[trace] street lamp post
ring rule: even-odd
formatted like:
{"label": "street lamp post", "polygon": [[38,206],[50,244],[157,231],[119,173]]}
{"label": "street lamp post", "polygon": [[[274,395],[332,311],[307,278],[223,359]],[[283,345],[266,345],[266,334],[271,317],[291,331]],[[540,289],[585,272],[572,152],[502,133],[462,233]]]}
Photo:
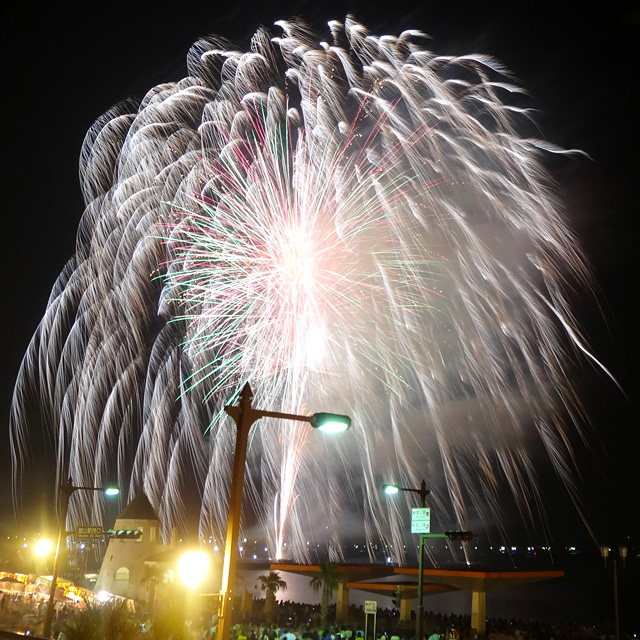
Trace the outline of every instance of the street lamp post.
{"label": "street lamp post", "polygon": [[[423,640],[422,636],[423,630],[423,566],[424,544],[425,538],[444,538],[467,541],[471,539],[474,535],[472,531],[454,530],[450,530],[443,534],[419,533],[418,583],[418,601],[416,615],[416,640]],[[381,487],[385,493],[389,495],[394,495],[400,492],[409,492],[416,493],[420,496],[421,502],[421,507],[425,509],[425,504],[426,496],[431,492],[426,487],[424,479],[421,483],[420,488],[408,488],[393,484],[385,484]]]}
{"label": "street lamp post", "polygon": [[[619,557],[612,557],[613,573],[614,608],[615,624],[616,640],[620,640],[619,602],[618,585],[618,575],[617,571],[618,561],[620,558],[624,569],[628,552],[628,548],[622,544],[618,549],[619,553]],[[606,568],[608,558],[609,560],[611,549],[606,545],[602,545],[600,548],[605,567]]]}
{"label": "street lamp post", "polygon": [[218,631],[217,640],[229,640],[230,636],[232,604],[234,595],[235,579],[238,551],[238,544],[248,438],[251,426],[258,420],[264,417],[305,422],[322,431],[333,433],[344,431],[350,428],[351,422],[350,417],[328,413],[317,413],[311,416],[306,416],[270,411],[259,410],[252,407],[252,390],[247,382],[241,391],[238,406],[225,406],[225,412],[233,418],[236,425],[236,443],[230,491],[227,530],[220,596]]}
{"label": "street lamp post", "polygon": [[[422,630],[423,626],[423,555],[425,534],[420,533],[419,536],[418,571],[418,600],[416,612],[416,640],[423,640]],[[422,479],[420,489],[400,487],[396,485],[388,484],[383,485],[383,489],[387,494],[392,495],[400,491],[416,493],[420,496],[421,502],[421,507],[425,509],[426,497],[430,492],[426,487],[426,483]]]}
{"label": "street lamp post", "polygon": [[112,487],[95,487],[73,486],[70,476],[66,483],[60,486],[59,490],[62,494],[61,515],[60,524],[53,566],[53,572],[43,629],[43,636],[48,638],[51,634],[51,630],[55,608],[55,595],[59,570],[61,548],[69,532],[66,531],[66,522],[68,511],[70,497],[74,492],[79,490],[92,491],[102,491],[107,495],[118,495],[119,489]]}

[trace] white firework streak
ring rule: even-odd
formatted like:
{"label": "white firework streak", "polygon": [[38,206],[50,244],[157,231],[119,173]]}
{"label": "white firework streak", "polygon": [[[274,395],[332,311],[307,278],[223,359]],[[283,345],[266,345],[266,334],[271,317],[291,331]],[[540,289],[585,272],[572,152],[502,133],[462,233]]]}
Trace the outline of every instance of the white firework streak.
{"label": "white firework streak", "polygon": [[[235,428],[222,411],[248,379],[258,408],[297,413],[326,410],[351,414],[354,428],[337,440],[323,440],[299,424],[262,420],[253,429],[248,458],[247,494],[276,558],[286,551],[299,561],[310,560],[309,543],[321,522],[332,559],[341,557],[341,516],[348,508],[359,512],[372,560],[378,538],[389,544],[395,561],[403,562],[404,514],[398,503],[382,504],[377,489],[384,480],[416,487],[426,475],[441,522],[462,527],[477,515],[502,528],[501,485],[508,485],[529,528],[546,527],[530,442],[538,440],[579,509],[572,445],[581,411],[570,373],[589,356],[567,303],[564,286],[588,287],[588,273],[538,157],[544,152],[564,152],[546,143],[520,137],[514,123],[528,111],[502,102],[502,96],[520,92],[502,66],[488,56],[443,57],[425,50],[419,31],[375,38],[351,18],[330,24],[334,44],[318,43],[301,22],[278,22],[284,34],[276,39],[260,28],[245,54],[214,37],[197,41],[188,57],[189,77],[156,87],[137,106],[127,101],[105,114],[88,133],[81,155],[81,182],[87,207],[78,231],[78,249],[57,282],[18,376],[11,419],[17,490],[31,440],[27,404],[35,392],[56,449],[59,479],[70,475],[75,485],[99,486],[115,473],[132,497],[143,488],[163,520],[165,536],[173,526],[186,527],[185,491],[195,485],[201,492],[200,536],[220,538],[225,525]],[[71,522],[102,517],[101,498],[79,494],[69,509]]]}

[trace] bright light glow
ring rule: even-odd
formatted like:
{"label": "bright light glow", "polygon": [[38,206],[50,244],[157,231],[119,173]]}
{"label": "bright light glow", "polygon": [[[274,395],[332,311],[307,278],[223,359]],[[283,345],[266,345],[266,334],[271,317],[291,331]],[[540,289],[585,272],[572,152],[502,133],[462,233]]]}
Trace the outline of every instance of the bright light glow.
{"label": "bright light glow", "polygon": [[338,433],[343,432],[349,429],[351,425],[351,420],[348,416],[328,413],[315,413],[312,417],[311,423],[314,428],[326,433]]}
{"label": "bright light glow", "polygon": [[96,596],[99,601],[103,603],[109,602],[113,597],[113,594],[107,591],[103,590],[103,591],[98,592]]}
{"label": "bright light glow", "polygon": [[398,486],[390,484],[387,484],[383,485],[383,492],[389,495],[394,495],[398,493],[400,489]]}
{"label": "bright light glow", "polygon": [[53,548],[53,543],[49,540],[45,539],[41,539],[36,543],[35,548],[35,552],[37,556],[43,557],[48,555],[52,552]]}
{"label": "bright light glow", "polygon": [[118,495],[120,491],[118,487],[109,487],[105,489],[104,494],[107,496],[113,496]]}
{"label": "bright light glow", "polygon": [[196,589],[208,572],[209,564],[209,556],[205,552],[199,551],[190,551],[181,556],[178,567],[178,575],[185,585],[192,589]]}

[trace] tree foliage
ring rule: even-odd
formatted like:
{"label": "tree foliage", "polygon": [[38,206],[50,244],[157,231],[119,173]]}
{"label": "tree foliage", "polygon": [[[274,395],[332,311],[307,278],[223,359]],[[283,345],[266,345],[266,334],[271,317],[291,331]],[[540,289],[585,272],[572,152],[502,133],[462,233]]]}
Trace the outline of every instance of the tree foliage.
{"label": "tree foliage", "polygon": [[61,640],[102,640],[107,638],[111,640],[136,640],[141,637],[140,626],[131,613],[124,602],[120,602],[100,606],[86,604],[84,608],[73,613],[65,622],[62,627],[60,636]]}
{"label": "tree foliage", "polygon": [[269,623],[273,622],[276,601],[275,598],[275,593],[279,590],[287,590],[287,583],[282,579],[278,573],[274,571],[270,571],[269,574],[258,576],[261,590],[265,591],[265,604],[264,615],[265,621]]}
{"label": "tree foliage", "polygon": [[339,563],[327,562],[320,565],[320,572],[310,580],[310,585],[316,593],[321,590],[322,591],[321,608],[321,623],[323,627],[327,627],[329,604],[334,592],[340,584],[344,582],[345,578],[339,571]]}

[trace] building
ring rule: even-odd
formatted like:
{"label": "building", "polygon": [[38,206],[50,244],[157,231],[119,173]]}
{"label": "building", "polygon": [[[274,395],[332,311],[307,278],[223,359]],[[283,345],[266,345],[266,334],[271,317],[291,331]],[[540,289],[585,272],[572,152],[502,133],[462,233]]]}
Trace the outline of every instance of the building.
{"label": "building", "polygon": [[147,497],[142,493],[133,499],[117,517],[114,526],[114,533],[110,541],[94,588],[97,593],[104,591],[120,596],[137,600],[148,600],[149,567],[144,562],[168,550],[168,546],[163,544],[160,534],[158,517]]}

